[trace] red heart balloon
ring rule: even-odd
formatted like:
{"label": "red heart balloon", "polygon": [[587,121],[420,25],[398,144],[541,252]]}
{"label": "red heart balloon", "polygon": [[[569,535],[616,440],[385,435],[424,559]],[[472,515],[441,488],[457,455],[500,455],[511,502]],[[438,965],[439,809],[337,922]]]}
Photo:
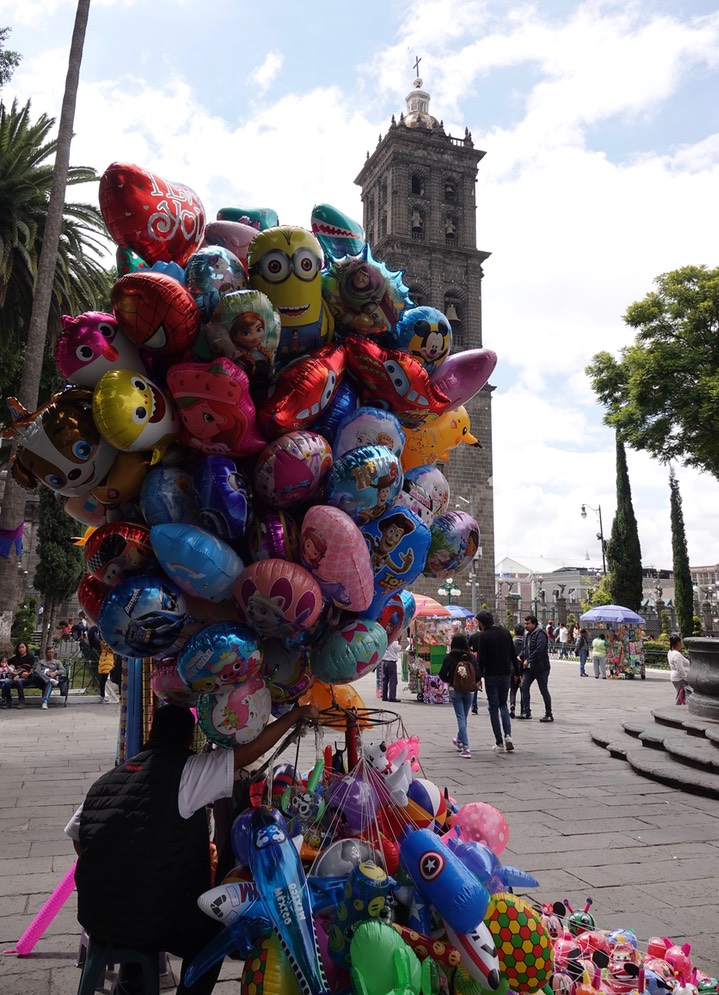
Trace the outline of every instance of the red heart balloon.
{"label": "red heart balloon", "polygon": [[175,262],[183,267],[202,242],[205,224],[204,207],[195,192],[189,186],[168,181],[156,174],[129,163],[113,163],[106,170],[100,180],[99,193],[100,210],[108,230],[119,247],[128,248],[138,254],[150,265],[158,261]]}
{"label": "red heart balloon", "polygon": [[85,612],[90,621],[95,625],[106,596],[109,592],[110,588],[105,585],[91,574],[86,574],[82,578],[78,587],[77,595],[79,603]]}

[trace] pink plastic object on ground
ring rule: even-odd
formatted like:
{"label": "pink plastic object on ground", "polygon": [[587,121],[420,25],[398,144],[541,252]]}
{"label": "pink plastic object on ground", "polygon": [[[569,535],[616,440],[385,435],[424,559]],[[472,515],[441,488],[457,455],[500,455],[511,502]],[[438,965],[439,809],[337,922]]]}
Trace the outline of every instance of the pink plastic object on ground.
{"label": "pink plastic object on ground", "polygon": [[17,942],[15,948],[3,951],[4,955],[13,954],[20,956],[29,955],[63,906],[75,887],[75,871],[77,860],[72,865],[38,912],[33,920]]}

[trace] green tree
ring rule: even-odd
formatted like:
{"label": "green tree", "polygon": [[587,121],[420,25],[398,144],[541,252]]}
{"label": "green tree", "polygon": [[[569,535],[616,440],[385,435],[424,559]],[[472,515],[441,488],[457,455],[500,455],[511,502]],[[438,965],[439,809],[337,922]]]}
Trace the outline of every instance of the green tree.
{"label": "green tree", "polygon": [[587,591],[587,600],[581,602],[583,613],[594,607],[599,607],[613,603],[613,599],[611,589],[611,578],[608,573],[602,576],[596,589],[589,588]]}
{"label": "green tree", "polygon": [[606,552],[609,571],[611,577],[610,584],[613,603],[637,611],[641,609],[642,595],[642,575],[641,552],[636,519],[633,509],[625,449],[618,436],[616,442],[616,479],[617,507]]}
{"label": "green tree", "polygon": [[37,614],[37,599],[33,597],[25,597],[19,606],[14,619],[11,631],[12,642],[13,646],[20,642],[24,642],[29,646],[31,645]]}
{"label": "green tree", "polygon": [[693,582],[690,570],[680,489],[673,469],[669,476],[670,494],[670,511],[672,543],[674,586],[674,603],[679,630],[684,638],[693,634],[694,624]]}
{"label": "green tree", "polygon": [[8,83],[13,74],[14,70],[19,64],[21,57],[18,53],[5,47],[5,43],[10,33],[11,29],[8,27],[0,29],[0,90]]}
{"label": "green tree", "polygon": [[605,421],[617,429],[625,443],[637,450],[644,450],[663,462],[677,460],[706,471],[719,478],[719,268],[709,269],[705,266],[689,266],[659,276],[655,281],[657,289],[627,308],[624,321],[638,332],[633,344],[623,349],[618,360],[606,351],[596,354],[587,369],[595,393],[606,409]]}
{"label": "green tree", "polygon": [[49,488],[42,488],[40,494],[38,537],[38,563],[33,584],[37,591],[44,596],[43,629],[43,651],[45,647],[47,630],[54,631],[55,611],[74,594],[83,572],[83,555],[81,549],[72,544],[79,525],[65,513]]}

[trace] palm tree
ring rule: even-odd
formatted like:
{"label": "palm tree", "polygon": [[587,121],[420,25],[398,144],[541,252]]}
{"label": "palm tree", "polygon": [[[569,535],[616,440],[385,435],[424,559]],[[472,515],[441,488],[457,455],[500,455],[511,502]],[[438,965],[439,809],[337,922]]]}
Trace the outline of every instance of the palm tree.
{"label": "palm tree", "polygon": [[[69,161],[80,68],[90,4],[90,0],[78,0],[57,139],[54,147],[55,161],[50,184],[39,254],[37,241],[31,241],[32,224],[25,221],[25,228],[19,227],[19,237],[13,244],[29,273],[33,271],[31,245],[35,251],[36,268],[32,290],[32,308],[27,328],[27,339],[20,391],[20,400],[30,411],[37,407],[41,372],[49,322],[54,307],[62,307],[62,296],[77,286],[78,275],[72,266],[59,264],[62,257],[68,264],[75,257],[87,267],[87,261],[82,254],[86,238],[93,238],[83,230],[78,218],[74,219],[78,226],[69,230],[65,227],[65,194],[70,170]],[[12,619],[18,599],[16,559],[12,552],[4,557],[0,556],[0,644],[8,644]],[[10,536],[24,520],[25,494],[7,474],[0,518],[0,535]],[[35,168],[43,167],[47,157],[43,156],[38,162],[32,162]],[[99,220],[93,234],[98,238],[101,228]],[[57,296],[58,287],[62,288],[59,300]],[[61,276],[57,283],[58,264]],[[99,264],[94,264],[98,276]]]}

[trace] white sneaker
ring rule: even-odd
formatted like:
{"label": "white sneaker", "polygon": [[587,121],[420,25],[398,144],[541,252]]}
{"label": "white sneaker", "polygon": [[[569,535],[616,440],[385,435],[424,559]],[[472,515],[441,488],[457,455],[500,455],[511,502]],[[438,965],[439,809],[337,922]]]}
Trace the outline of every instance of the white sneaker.
{"label": "white sneaker", "polygon": [[462,749],[459,754],[460,757],[468,759],[471,758],[471,752],[466,748],[462,748]]}
{"label": "white sneaker", "polygon": [[504,745],[500,745],[494,744],[492,747],[492,752],[497,753],[501,753],[505,752],[504,747]]}
{"label": "white sneaker", "polygon": [[48,707],[49,707],[47,702],[42,702],[41,708],[44,709],[48,709]]}
{"label": "white sneaker", "polygon": [[504,748],[506,752],[513,752],[514,748],[513,742],[511,736],[506,736],[504,743]]}
{"label": "white sneaker", "polygon": [[458,740],[457,738],[452,738],[452,742],[454,746],[457,750],[459,753],[462,749],[462,745]]}
{"label": "white sneaker", "polygon": [[102,698],[102,702],[105,703],[110,703],[110,701],[109,697],[106,696]]}

